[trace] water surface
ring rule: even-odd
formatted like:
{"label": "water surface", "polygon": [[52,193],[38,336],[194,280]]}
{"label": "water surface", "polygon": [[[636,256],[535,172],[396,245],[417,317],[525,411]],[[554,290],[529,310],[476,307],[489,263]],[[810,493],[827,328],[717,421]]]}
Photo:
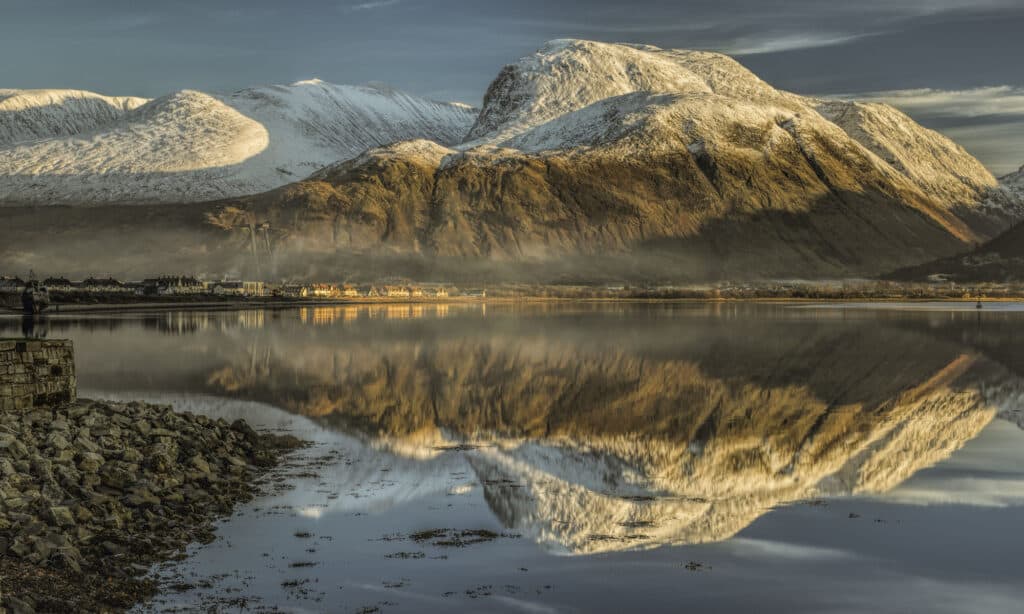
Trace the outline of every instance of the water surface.
{"label": "water surface", "polygon": [[[147,607],[159,609],[205,607],[297,611],[527,611],[531,612],[660,611],[818,611],[1021,611],[1024,540],[1020,530],[1024,497],[1024,313],[995,304],[980,311],[957,304],[905,310],[901,305],[803,306],[732,304],[513,305],[387,305],[224,312],[195,311],[53,316],[34,325],[34,333],[75,340],[81,396],[148,400],[296,434],[317,444],[274,474],[267,492],[220,526],[216,543],[191,548],[189,558],[157,570],[175,588]],[[19,334],[21,321],[0,319],[0,334]]]}

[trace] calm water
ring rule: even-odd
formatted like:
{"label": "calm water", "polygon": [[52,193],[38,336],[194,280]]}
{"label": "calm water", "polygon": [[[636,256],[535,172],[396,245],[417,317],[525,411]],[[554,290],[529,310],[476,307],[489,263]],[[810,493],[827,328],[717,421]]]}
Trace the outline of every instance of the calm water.
{"label": "calm water", "polygon": [[[222,524],[215,543],[190,549],[191,557],[156,571],[179,586],[148,607],[347,612],[494,611],[525,612],[657,611],[1020,612],[1024,601],[1024,379],[1024,313],[1011,306],[838,307],[727,305],[638,305],[533,307],[389,306],[259,311],[52,316],[34,332],[75,339],[81,396],[149,400],[297,434],[317,443],[299,459],[274,473],[271,490]],[[0,334],[20,334],[19,319],[0,320]]]}

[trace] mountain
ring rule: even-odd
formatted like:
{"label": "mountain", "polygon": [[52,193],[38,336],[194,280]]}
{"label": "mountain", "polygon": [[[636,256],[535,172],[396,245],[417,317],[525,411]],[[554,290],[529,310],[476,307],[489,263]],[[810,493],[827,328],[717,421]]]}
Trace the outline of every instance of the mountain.
{"label": "mountain", "polygon": [[[730,58],[719,54],[577,41],[556,41],[502,71],[488,89],[482,109],[465,142],[452,148],[421,140],[388,146],[318,172],[305,181],[228,205],[297,238],[306,254],[399,254],[421,258],[553,263],[556,268],[590,267],[595,274],[656,275],[659,271],[692,278],[864,275],[956,252],[1007,227],[1018,215],[1017,203],[999,189],[995,178],[963,149],[890,107],[811,99],[776,90]],[[286,251],[293,246],[283,237],[280,246]]]}
{"label": "mountain", "polygon": [[[66,202],[69,196],[95,202],[157,202],[179,193],[181,204],[51,211],[38,207],[0,207],[0,219],[15,237],[0,261],[20,267],[64,264],[126,274],[161,271],[169,266],[213,274],[316,277],[342,269],[352,278],[389,274],[451,278],[692,280],[865,276],[958,253],[1001,232],[1022,216],[1020,202],[962,148],[889,106],[817,99],[777,90],[727,56],[713,53],[561,39],[503,69],[489,87],[475,121],[465,108],[440,105],[429,108],[444,117],[464,120],[437,136],[428,133],[351,136],[355,125],[280,117],[267,111],[269,97],[307,98],[306,92],[338,92],[320,83],[245,92],[226,99],[187,92],[137,108],[114,127],[87,138],[27,143],[0,155],[0,193],[10,202]],[[59,228],[61,245],[106,246],[113,227],[120,246],[137,252],[130,262],[101,249],[88,264],[40,241],[35,228]],[[259,191],[331,161],[306,178],[260,194],[205,203],[184,202]],[[294,126],[318,126],[296,141]],[[376,100],[393,95],[359,90]],[[142,155],[127,155],[141,141]]]}
{"label": "mountain", "polygon": [[1000,182],[1006,189],[1014,193],[1019,197],[1024,198],[1024,165],[1016,172],[1001,178]]}
{"label": "mountain", "polygon": [[[887,275],[892,279],[904,281],[948,281],[966,283],[991,282],[1024,282],[1024,224],[1018,223],[990,240],[955,255],[936,259],[925,263],[900,268]],[[1024,166],[1018,172],[1000,178],[1000,183],[1005,194],[1009,197],[1024,200]]]}
{"label": "mountain", "polygon": [[112,123],[130,111],[148,102],[145,98],[127,97],[109,97],[84,91],[72,90],[0,90],[0,148],[5,148],[13,143],[58,137],[64,137],[90,131]]}
{"label": "mountain", "polygon": [[[108,203],[191,202],[258,193],[300,179],[328,164],[353,157],[369,148],[411,138],[428,138],[443,142],[458,142],[470,127],[475,111],[463,105],[433,102],[381,87],[338,86],[315,80],[295,84],[246,89],[227,96],[187,90],[141,104],[141,99],[110,99],[87,93],[41,95],[17,92],[0,104],[14,101],[11,112],[0,116],[0,201],[39,203]],[[5,131],[20,137],[36,134],[37,139],[3,138]]]}

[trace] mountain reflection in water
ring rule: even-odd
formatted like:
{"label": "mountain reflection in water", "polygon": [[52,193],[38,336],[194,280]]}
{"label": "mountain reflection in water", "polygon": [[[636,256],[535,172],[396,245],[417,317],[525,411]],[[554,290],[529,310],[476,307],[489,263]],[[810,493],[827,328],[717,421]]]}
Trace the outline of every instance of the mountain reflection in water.
{"label": "mountain reflection in water", "polygon": [[1024,314],[846,312],[749,305],[459,306],[398,304],[211,313],[177,312],[138,316],[51,318],[49,336],[71,336],[77,343],[81,386],[94,390],[142,389],[196,392],[268,403],[361,439],[383,464],[421,473],[416,482],[429,483],[447,455],[463,455],[482,486],[487,504],[506,526],[557,552],[584,553],[716,541],[731,537],[774,506],[809,498],[889,491],[920,470],[941,461],[979,433],[999,413],[1014,419],[1009,401],[1021,394],[1015,338]]}

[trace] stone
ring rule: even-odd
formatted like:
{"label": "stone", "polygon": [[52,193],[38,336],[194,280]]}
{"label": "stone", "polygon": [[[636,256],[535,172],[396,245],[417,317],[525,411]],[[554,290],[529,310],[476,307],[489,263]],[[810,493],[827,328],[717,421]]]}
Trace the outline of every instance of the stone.
{"label": "stone", "polygon": [[202,473],[207,474],[211,471],[210,467],[206,460],[200,455],[197,454],[190,459],[189,462],[190,465],[195,468]]}
{"label": "stone", "polygon": [[50,433],[46,440],[46,445],[51,448],[58,451],[69,448],[71,444],[67,440],[60,431],[55,431]]}
{"label": "stone", "polygon": [[63,506],[53,506],[49,508],[48,520],[60,527],[71,527],[76,525],[76,522],[70,509]]}
{"label": "stone", "polygon": [[94,452],[83,452],[79,454],[78,469],[83,472],[88,473],[97,473],[99,470],[105,462],[104,456]]}

